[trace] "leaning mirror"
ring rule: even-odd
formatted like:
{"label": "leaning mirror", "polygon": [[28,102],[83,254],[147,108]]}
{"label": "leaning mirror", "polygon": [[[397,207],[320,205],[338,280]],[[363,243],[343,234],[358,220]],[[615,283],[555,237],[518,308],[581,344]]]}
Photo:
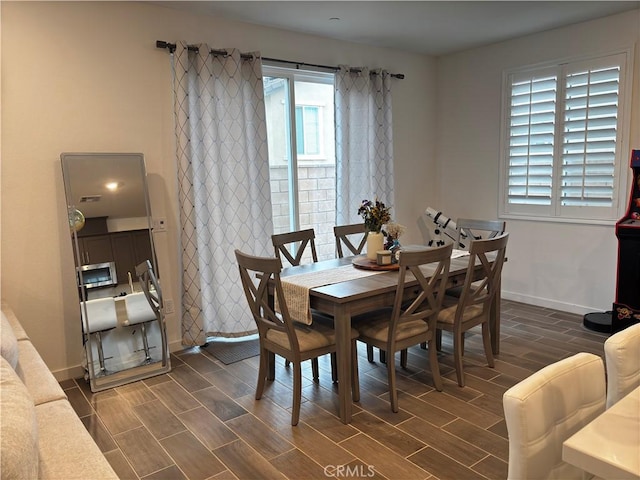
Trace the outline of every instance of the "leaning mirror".
{"label": "leaning mirror", "polygon": [[79,306],[85,354],[85,376],[94,392],[164,373],[171,370],[162,304],[162,296],[151,228],[151,215],[143,154],[79,153],[62,153],[61,158],[68,212],[68,223],[75,261]]}

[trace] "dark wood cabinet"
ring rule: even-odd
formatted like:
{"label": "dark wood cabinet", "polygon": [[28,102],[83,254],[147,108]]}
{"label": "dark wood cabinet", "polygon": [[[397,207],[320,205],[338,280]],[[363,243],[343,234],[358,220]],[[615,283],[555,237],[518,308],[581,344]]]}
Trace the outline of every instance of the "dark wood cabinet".
{"label": "dark wood cabinet", "polygon": [[134,245],[134,249],[136,257],[136,265],[148,260],[155,270],[154,274],[159,277],[158,265],[154,265],[153,249],[150,237],[150,232],[147,230],[132,231],[132,240]]}
{"label": "dark wood cabinet", "polygon": [[150,239],[150,232],[147,230],[140,230],[131,232],[134,249],[136,257],[136,265],[148,260],[153,264],[153,251]]}
{"label": "dark wood cabinet", "polygon": [[86,218],[84,226],[78,233],[78,237],[83,237],[99,235],[105,235],[109,233],[107,223],[107,217],[93,217],[91,218]]}
{"label": "dark wood cabinet", "polygon": [[109,262],[115,262],[118,284],[128,284],[128,273],[131,272],[134,282],[138,280],[135,274],[135,266],[147,260],[152,261],[153,257],[149,229],[119,232],[106,234],[78,237],[78,243],[81,265]]}
{"label": "dark wood cabinet", "polygon": [[135,263],[136,261],[131,232],[122,232],[111,234],[111,247],[113,251],[114,260],[116,264],[117,279],[119,284],[124,284],[128,283],[128,275],[129,271],[135,279]]}
{"label": "dark wood cabinet", "polygon": [[135,267],[146,260],[152,260],[152,250],[149,230],[135,230],[137,231],[121,232],[111,234],[111,243],[114,257],[116,264],[116,268],[118,283],[128,283],[128,274],[130,272],[134,281],[138,281],[135,272]]}
{"label": "dark wood cabinet", "polygon": [[82,265],[95,264],[114,261],[110,235],[108,234],[104,235],[89,236],[78,238],[78,245],[80,257]]}

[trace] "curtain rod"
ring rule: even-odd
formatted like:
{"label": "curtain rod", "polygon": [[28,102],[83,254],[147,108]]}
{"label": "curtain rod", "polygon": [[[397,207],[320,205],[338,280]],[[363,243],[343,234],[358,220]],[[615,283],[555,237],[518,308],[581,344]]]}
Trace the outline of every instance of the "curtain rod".
{"label": "curtain rod", "polygon": [[[264,57],[261,60],[295,65],[299,67],[304,66],[328,69],[338,71],[340,67],[300,62]],[[172,44],[161,40],[156,40],[156,48],[167,49],[170,53],[174,53],[176,48],[176,44]],[[225,50],[219,50],[211,49],[209,53],[213,55],[218,55],[225,56],[229,53]],[[392,78],[405,79],[405,74],[390,74]],[[246,59],[250,59],[254,57],[249,54],[241,54],[241,58]],[[189,45],[187,50],[194,51],[198,51],[198,47]],[[355,68],[351,68],[350,71],[358,74],[361,70]]]}

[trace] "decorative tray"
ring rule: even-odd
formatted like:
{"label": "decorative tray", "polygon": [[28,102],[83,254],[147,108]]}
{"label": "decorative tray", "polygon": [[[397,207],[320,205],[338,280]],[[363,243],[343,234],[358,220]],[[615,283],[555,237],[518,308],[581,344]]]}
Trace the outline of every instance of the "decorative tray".
{"label": "decorative tray", "polygon": [[366,270],[387,271],[400,269],[398,263],[394,263],[387,265],[378,265],[375,260],[368,259],[366,255],[360,255],[353,258],[352,263],[354,267]]}

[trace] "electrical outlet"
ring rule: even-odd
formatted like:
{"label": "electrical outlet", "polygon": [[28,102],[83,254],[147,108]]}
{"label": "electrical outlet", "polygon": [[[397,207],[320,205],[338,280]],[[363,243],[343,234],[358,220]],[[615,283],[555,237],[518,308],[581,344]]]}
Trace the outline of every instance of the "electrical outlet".
{"label": "electrical outlet", "polygon": [[173,314],[175,311],[174,307],[174,303],[172,299],[167,299],[165,300],[164,301],[164,313],[167,314]]}
{"label": "electrical outlet", "polygon": [[162,217],[158,217],[160,218],[154,218],[152,224],[154,233],[155,232],[166,232],[167,227],[166,226],[166,219]]}

